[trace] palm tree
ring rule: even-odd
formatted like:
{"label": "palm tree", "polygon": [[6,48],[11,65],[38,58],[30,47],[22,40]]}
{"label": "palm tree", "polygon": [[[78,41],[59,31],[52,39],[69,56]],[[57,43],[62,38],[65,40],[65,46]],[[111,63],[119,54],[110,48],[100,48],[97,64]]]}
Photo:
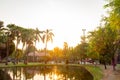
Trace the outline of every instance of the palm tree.
{"label": "palm tree", "polygon": [[[10,33],[8,29],[3,27],[5,26],[3,24],[5,23],[2,21],[0,21],[0,43],[6,45],[1,47],[6,48],[6,57],[5,55],[6,59],[6,66],[8,64],[7,59],[8,59],[9,49],[9,37]],[[2,53],[1,55],[0,53],[0,61],[2,57],[1,58]],[[0,46],[1,46],[1,45],[0,44]],[[1,50],[0,49],[0,51],[1,51]]]}
{"label": "palm tree", "polygon": [[45,57],[46,55],[47,48],[47,44],[50,40],[52,42],[53,41],[53,37],[54,35],[51,29],[46,29],[46,31],[44,31],[43,40],[45,44]]}
{"label": "palm tree", "polygon": [[[9,29],[5,27],[4,26],[2,21],[0,21],[0,60],[4,58],[5,56],[6,58],[6,66],[8,64],[7,59],[8,61],[8,56],[14,51],[13,47],[15,45],[12,44],[15,44],[13,42],[13,38],[11,37],[11,33]],[[12,45],[13,45],[13,46],[10,46]],[[11,51],[12,51],[12,52],[11,53]]]}
{"label": "palm tree", "polygon": [[[36,30],[34,30],[34,42],[36,47],[36,43],[37,41],[39,42],[41,39],[43,43],[43,40],[41,35],[41,33],[43,33],[44,32],[39,30],[37,27]],[[33,57],[33,61],[35,61],[35,49],[34,49],[34,57]],[[35,48],[35,47],[34,48]]]}
{"label": "palm tree", "polygon": [[42,37],[41,34],[45,31],[40,31],[37,27],[36,30],[34,32],[35,36],[35,40],[37,41],[34,42],[38,41],[38,43],[41,39],[43,43]]}
{"label": "palm tree", "polygon": [[[26,45],[27,47],[27,42],[28,34],[29,34],[27,29],[23,28],[21,30],[21,36],[22,48],[23,54],[24,52],[24,58],[27,58],[26,57],[25,54],[26,55],[24,51],[25,46],[27,49]],[[24,63],[26,63],[26,59],[24,61]]]}
{"label": "palm tree", "polygon": [[26,46],[27,34],[30,34],[26,31],[28,30],[24,28],[22,29],[21,30],[21,37],[22,47],[22,51],[24,51],[24,47]]}
{"label": "palm tree", "polygon": [[20,30],[23,29],[21,27],[17,26],[14,24],[10,24],[6,26],[10,29],[9,30],[11,33],[10,38],[11,36],[12,40],[16,40],[15,55],[16,61],[17,63],[18,61],[18,60],[16,56],[18,53],[17,51],[19,43],[20,43],[21,39],[21,34]]}
{"label": "palm tree", "polygon": [[33,45],[34,41],[34,37],[33,33],[34,35],[34,30],[32,29],[28,29],[27,28],[26,33],[27,37],[26,35],[27,38],[25,38],[26,46],[26,65],[27,63],[27,58],[29,51],[29,47]]}
{"label": "palm tree", "polygon": [[20,33],[21,27],[17,26],[14,24],[10,24],[6,26],[8,27],[10,32],[11,32],[11,37],[13,37],[13,40],[16,40],[16,45],[15,52],[16,50],[17,49],[21,39],[20,37],[21,31]]}
{"label": "palm tree", "polygon": [[[2,33],[3,22],[1,21],[0,21],[0,36]],[[0,62],[1,60],[1,54],[0,55]],[[1,40],[1,35],[0,38]],[[0,42],[1,42],[1,41],[0,40]],[[1,50],[0,52],[1,53]]]}
{"label": "palm tree", "polygon": [[4,27],[3,26],[3,21],[0,21],[0,28]]}

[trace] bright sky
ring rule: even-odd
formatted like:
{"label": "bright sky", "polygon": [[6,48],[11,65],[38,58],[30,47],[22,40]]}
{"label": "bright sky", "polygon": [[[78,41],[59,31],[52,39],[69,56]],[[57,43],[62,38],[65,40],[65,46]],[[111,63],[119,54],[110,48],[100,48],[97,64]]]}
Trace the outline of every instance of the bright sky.
{"label": "bright sky", "polygon": [[51,29],[52,29],[54,34],[55,34],[54,41],[52,44],[48,44],[48,46],[50,49],[56,46],[61,47],[63,47],[63,42],[67,42],[69,45],[70,46],[76,46],[79,42],[80,44],[80,36],[83,35],[82,29],[86,29],[86,35],[87,33],[87,32],[92,30],[96,28],[99,24],[101,19],[101,16],[105,13],[105,9],[103,8],[104,2],[105,4],[104,0],[0,0],[0,20],[4,21],[4,23],[5,25],[10,24],[12,23],[17,25],[20,26],[28,28],[34,28],[38,27],[40,30]]}

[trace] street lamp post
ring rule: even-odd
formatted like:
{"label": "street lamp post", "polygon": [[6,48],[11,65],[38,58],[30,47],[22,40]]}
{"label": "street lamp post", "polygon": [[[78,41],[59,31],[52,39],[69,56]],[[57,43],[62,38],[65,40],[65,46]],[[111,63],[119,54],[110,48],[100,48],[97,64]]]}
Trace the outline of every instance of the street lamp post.
{"label": "street lamp post", "polygon": [[[87,49],[85,48],[87,46],[85,45],[85,31],[86,31],[86,29],[82,29],[83,32],[83,43],[82,43],[84,48],[84,52],[83,52],[84,54],[86,53],[86,50],[85,49]],[[85,64],[85,61],[84,61],[84,64]],[[84,56],[85,59],[85,56]],[[84,60],[86,60],[84,59]]]}
{"label": "street lamp post", "polygon": [[83,33],[83,41],[85,44],[85,33],[86,29],[82,29]]}

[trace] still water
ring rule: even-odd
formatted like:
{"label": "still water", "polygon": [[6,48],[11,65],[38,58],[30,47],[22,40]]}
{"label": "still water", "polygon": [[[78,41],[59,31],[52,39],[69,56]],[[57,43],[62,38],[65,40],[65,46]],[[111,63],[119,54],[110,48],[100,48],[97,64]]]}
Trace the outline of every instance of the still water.
{"label": "still water", "polygon": [[34,67],[19,67],[5,68],[1,68],[0,71],[0,80],[93,80],[93,76],[83,67],[69,66],[38,66]]}

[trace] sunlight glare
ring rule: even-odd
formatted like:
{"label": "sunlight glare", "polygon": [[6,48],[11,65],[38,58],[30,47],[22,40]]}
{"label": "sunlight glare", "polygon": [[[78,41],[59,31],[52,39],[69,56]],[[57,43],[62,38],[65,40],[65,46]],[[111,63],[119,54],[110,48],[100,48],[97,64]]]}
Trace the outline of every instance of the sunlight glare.
{"label": "sunlight glare", "polygon": [[57,80],[58,77],[57,74],[54,74],[54,78],[53,76],[54,80]]}

